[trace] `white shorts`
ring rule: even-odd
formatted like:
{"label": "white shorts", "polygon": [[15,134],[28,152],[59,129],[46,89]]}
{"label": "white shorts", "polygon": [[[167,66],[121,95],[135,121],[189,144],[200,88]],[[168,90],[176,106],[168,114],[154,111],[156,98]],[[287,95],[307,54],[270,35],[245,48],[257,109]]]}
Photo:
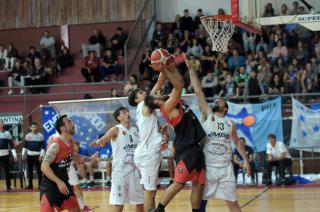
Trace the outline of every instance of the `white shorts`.
{"label": "white shorts", "polygon": [[226,200],[231,201],[235,201],[237,200],[236,193],[236,182],[234,174],[234,172],[232,164],[228,165],[229,166],[219,168],[206,165],[206,182],[203,195],[203,199],[205,200],[217,198],[218,199]]}
{"label": "white shorts", "polygon": [[155,154],[157,155],[152,154],[154,155],[136,156],[134,157],[134,161],[141,174],[141,178],[140,182],[143,186],[145,190],[154,191],[157,189],[160,160],[160,154]]}
{"label": "white shorts", "polygon": [[98,169],[106,169],[106,165],[107,163],[111,163],[111,161],[99,161],[98,164]]}
{"label": "white shorts", "polygon": [[71,186],[79,185],[80,183],[79,184],[79,180],[74,164],[74,162],[72,162],[68,171],[68,175],[69,181],[68,181]]}
{"label": "white shorts", "polygon": [[110,202],[109,200],[110,205],[116,205],[135,204],[135,205],[144,203],[143,188],[141,184],[140,183],[140,174],[138,170],[134,169],[135,170],[126,175],[123,174],[123,172],[116,171],[112,173],[111,191],[110,194]]}

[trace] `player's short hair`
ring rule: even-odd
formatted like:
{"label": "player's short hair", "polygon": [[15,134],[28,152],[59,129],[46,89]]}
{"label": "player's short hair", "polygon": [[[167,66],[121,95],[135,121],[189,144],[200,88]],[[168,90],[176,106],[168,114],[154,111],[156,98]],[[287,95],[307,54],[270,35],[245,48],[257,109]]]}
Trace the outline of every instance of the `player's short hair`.
{"label": "player's short hair", "polygon": [[37,126],[37,122],[33,122],[32,121],[31,126],[33,125]]}
{"label": "player's short hair", "polygon": [[[121,122],[118,120],[118,116],[120,115],[121,111],[125,111],[124,110],[128,111],[128,108],[124,107],[119,107],[119,108],[115,110],[113,114],[114,118],[117,122]],[[102,136],[104,135],[103,133]]]}
{"label": "player's short hair", "polygon": [[246,141],[244,137],[240,137],[239,140],[243,140],[245,143]]}
{"label": "player's short hair", "polygon": [[149,108],[153,110],[158,109],[159,109],[159,107],[156,103],[155,105],[155,99],[152,95],[148,94],[147,94],[144,100],[144,104]]}
{"label": "player's short hair", "polygon": [[276,139],[276,136],[275,135],[271,133],[271,134],[268,135],[268,139],[273,138],[271,139]]}
{"label": "player's short hair", "polygon": [[137,97],[137,94],[142,90],[138,88],[133,90],[129,93],[128,99],[128,103],[132,106],[136,107],[137,106],[137,102],[135,101]]}
{"label": "player's short hair", "polygon": [[57,120],[55,124],[56,131],[60,134],[61,134],[61,129],[60,128],[64,126],[65,126],[63,119],[67,117],[67,115],[64,115],[60,116]]}

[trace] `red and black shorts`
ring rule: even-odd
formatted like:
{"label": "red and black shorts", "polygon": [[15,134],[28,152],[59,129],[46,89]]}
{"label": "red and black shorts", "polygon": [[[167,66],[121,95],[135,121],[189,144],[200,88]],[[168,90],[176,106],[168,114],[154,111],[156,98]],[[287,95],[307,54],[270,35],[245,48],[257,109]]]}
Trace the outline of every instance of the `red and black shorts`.
{"label": "red and black shorts", "polygon": [[79,208],[78,202],[76,197],[74,194],[69,196],[66,200],[64,200],[60,206],[56,205],[51,205],[49,201],[48,200],[47,196],[45,193],[41,196],[40,205],[40,212],[54,212],[58,211],[59,212],[63,210],[72,210],[78,208]]}
{"label": "red and black shorts", "polygon": [[181,183],[183,184],[187,182],[188,181],[193,180],[191,181],[195,184],[199,184],[204,185],[205,183],[205,169],[201,169],[200,173],[195,167],[190,173],[186,166],[184,162],[185,161],[180,160],[177,164],[175,170],[174,181],[177,183]]}

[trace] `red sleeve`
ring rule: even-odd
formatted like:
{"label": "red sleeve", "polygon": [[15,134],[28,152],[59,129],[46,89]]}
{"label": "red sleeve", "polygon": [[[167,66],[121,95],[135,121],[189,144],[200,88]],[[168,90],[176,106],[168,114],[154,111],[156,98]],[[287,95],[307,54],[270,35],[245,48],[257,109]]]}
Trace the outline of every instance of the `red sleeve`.
{"label": "red sleeve", "polygon": [[168,115],[164,109],[164,106],[161,106],[160,111],[161,113],[164,117],[167,122],[173,127],[177,126],[180,122],[181,121],[183,116],[183,112],[181,106],[181,101],[179,101],[178,106],[179,104],[178,112],[179,110],[179,115],[176,117],[172,119],[169,119]]}

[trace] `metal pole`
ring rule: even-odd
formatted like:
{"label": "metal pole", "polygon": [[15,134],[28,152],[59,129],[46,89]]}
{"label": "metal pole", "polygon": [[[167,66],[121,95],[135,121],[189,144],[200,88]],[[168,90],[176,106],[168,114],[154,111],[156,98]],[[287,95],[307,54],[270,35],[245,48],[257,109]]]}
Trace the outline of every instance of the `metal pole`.
{"label": "metal pole", "polygon": [[128,52],[127,47],[128,49],[127,43],[127,41],[124,46],[124,56],[125,70],[125,83],[127,83],[128,73]]}
{"label": "metal pole", "polygon": [[304,171],[303,170],[303,154],[302,150],[299,150],[300,160],[299,158],[300,170],[300,175],[303,175]]}

